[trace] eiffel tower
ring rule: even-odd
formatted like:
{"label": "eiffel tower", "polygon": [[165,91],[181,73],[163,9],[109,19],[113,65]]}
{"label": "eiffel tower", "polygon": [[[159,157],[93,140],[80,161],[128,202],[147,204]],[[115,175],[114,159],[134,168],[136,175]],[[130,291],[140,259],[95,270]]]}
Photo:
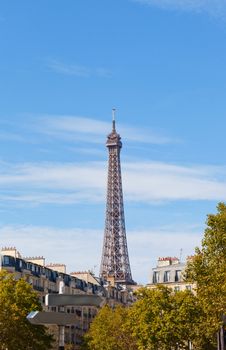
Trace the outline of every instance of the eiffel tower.
{"label": "eiffel tower", "polygon": [[121,174],[120,153],[122,147],[121,136],[116,132],[115,121],[115,108],[113,111],[112,132],[108,135],[106,145],[109,151],[108,170],[107,200],[104,238],[100,271],[100,277],[106,280],[112,280],[113,278],[115,284],[135,284],[132,278],[129,260],[126,235],[124,213],[123,198]]}

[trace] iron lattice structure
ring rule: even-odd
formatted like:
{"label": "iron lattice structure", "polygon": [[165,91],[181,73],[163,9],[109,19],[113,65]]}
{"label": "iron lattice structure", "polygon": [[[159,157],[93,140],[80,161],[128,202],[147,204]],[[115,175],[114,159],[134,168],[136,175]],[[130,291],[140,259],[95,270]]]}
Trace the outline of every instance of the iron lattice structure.
{"label": "iron lattice structure", "polygon": [[121,175],[120,155],[120,151],[122,147],[121,138],[119,134],[117,134],[115,127],[115,121],[113,116],[113,126],[112,131],[108,136],[106,145],[109,151],[108,175],[107,196],[105,228],[100,272],[100,276],[105,279],[109,277],[114,278],[115,283],[128,284],[134,284],[132,278],[129,260],[127,244],[124,213],[123,198]]}

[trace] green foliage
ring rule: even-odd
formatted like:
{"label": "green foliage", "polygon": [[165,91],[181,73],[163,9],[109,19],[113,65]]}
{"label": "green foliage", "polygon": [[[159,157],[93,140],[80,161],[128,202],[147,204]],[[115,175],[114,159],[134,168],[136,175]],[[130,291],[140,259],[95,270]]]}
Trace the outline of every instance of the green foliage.
{"label": "green foliage", "polygon": [[106,306],[101,309],[96,317],[92,323],[89,332],[85,336],[85,341],[86,345],[84,347],[85,349],[94,350],[136,350],[138,349],[133,338],[131,337],[131,333],[129,329],[125,326],[127,318],[128,313],[127,309],[121,306],[117,306],[116,308],[112,309],[108,306]]}
{"label": "green foliage", "polygon": [[222,323],[222,315],[226,313],[226,205],[223,203],[219,203],[217,207],[217,214],[213,215],[208,215],[207,220],[207,227],[205,231],[201,249],[196,248],[196,254],[189,264],[186,272],[187,276],[187,279],[197,284],[197,296],[205,313],[205,319],[202,325],[205,329],[205,333],[208,338],[210,343],[215,344],[216,340],[216,333],[219,329]]}
{"label": "green foliage", "polygon": [[175,294],[169,289],[162,286],[152,290],[145,288],[139,290],[137,294],[138,299],[131,307],[127,308],[118,307],[114,310],[107,306],[101,310],[93,322],[89,331],[86,336],[86,345],[85,349],[94,350],[166,350],[189,349],[189,340],[197,344],[196,349],[204,349],[204,347],[199,347],[199,339],[200,335],[198,331],[200,320],[203,316],[202,310],[199,304],[197,297],[189,291],[179,292]]}
{"label": "green foliage", "polygon": [[197,299],[192,293],[188,291],[173,293],[170,289],[163,287],[159,287],[156,289],[150,290],[145,288],[139,291],[139,299],[131,308],[129,312],[128,324],[132,332],[133,337],[137,340],[138,348],[140,350],[160,350],[183,349],[188,349],[189,341],[193,341],[197,338],[196,328],[200,318],[200,308]]}
{"label": "green foliage", "polygon": [[217,215],[208,215],[207,225],[202,242],[202,247],[196,250],[195,256],[189,263],[186,272],[186,279],[197,286],[195,294],[189,291],[181,291],[174,294],[171,289],[160,287],[151,290],[146,288],[140,289],[137,293],[137,301],[129,308],[118,307],[113,310],[107,306],[101,310],[91,326],[90,330],[86,336],[86,349],[93,350],[174,350],[188,349],[191,341],[195,350],[216,350],[216,334],[222,324],[222,316],[226,314],[226,204],[220,203],[217,208]]}
{"label": "green foliage", "polygon": [[41,310],[41,306],[37,295],[29,284],[23,279],[16,280],[13,274],[10,274],[5,271],[1,271],[0,274],[0,350],[44,350],[51,349],[52,337],[46,332],[46,328],[42,326],[34,326],[29,323],[26,318],[30,311],[35,310]]}

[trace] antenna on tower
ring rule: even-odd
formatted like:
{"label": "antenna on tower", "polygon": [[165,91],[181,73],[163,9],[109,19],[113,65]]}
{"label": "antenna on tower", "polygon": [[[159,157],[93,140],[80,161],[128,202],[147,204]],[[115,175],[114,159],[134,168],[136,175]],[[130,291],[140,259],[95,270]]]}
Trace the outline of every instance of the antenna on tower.
{"label": "antenna on tower", "polygon": [[115,128],[115,114],[116,110],[114,107],[112,110],[112,116],[113,130],[113,131],[117,130]]}
{"label": "antenna on tower", "polygon": [[180,252],[179,262],[181,262],[182,258],[183,249],[181,247]]}

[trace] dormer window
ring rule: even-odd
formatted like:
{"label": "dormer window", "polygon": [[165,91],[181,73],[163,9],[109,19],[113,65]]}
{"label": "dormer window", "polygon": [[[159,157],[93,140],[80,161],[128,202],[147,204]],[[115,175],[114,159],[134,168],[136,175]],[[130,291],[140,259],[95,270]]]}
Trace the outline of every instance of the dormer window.
{"label": "dormer window", "polygon": [[153,276],[153,283],[159,283],[159,272],[154,271]]}
{"label": "dormer window", "polygon": [[175,282],[182,280],[181,279],[181,270],[176,270],[175,273]]}
{"label": "dormer window", "polygon": [[165,271],[164,274],[164,282],[169,282],[170,280],[170,271]]}

